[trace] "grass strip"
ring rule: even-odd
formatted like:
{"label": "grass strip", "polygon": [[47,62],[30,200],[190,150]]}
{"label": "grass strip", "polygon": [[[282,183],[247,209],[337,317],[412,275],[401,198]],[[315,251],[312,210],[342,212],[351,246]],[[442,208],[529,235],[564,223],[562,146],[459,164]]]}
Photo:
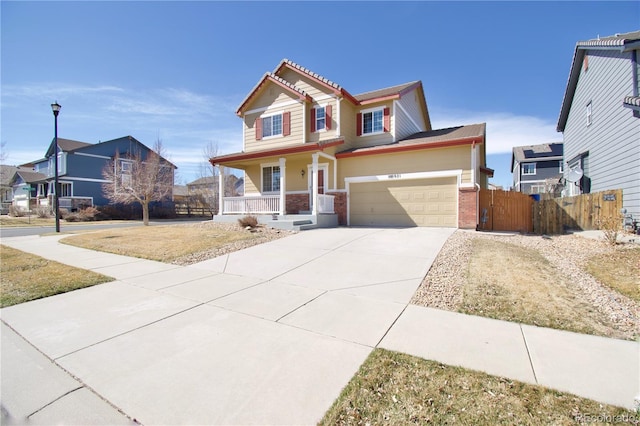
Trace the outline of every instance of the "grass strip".
{"label": "grass strip", "polygon": [[483,373],[445,365],[404,354],[376,348],[370,355],[322,419],[319,425],[396,425],[419,424],[504,425],[538,425],[543,424],[568,425],[596,423],[590,419],[606,418],[614,420],[618,424],[635,424],[639,414],[627,410],[539,386],[527,384]]}
{"label": "grass strip", "polygon": [[2,245],[0,249],[0,307],[5,307],[86,287],[115,280],[110,277],[55,262]]}

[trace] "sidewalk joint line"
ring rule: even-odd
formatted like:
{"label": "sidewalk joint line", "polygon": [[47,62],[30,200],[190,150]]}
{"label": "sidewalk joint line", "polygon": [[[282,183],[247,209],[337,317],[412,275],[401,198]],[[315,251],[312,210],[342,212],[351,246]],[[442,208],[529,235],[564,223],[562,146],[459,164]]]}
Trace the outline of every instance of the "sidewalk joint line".
{"label": "sidewalk joint line", "polygon": [[63,398],[85,387],[81,385],[76,388],[70,390],[64,393],[46,404],[30,414],[25,417],[29,419],[34,415],[41,411],[57,402]]}
{"label": "sidewalk joint line", "polygon": [[539,384],[536,374],[535,370],[531,356],[528,346],[525,334],[521,324],[518,324],[521,331],[521,335],[522,335],[525,346],[532,371],[534,378],[536,384]]}
{"label": "sidewalk joint line", "polygon": [[284,318],[295,312],[310,303],[316,300],[323,295],[329,293],[326,290],[317,296],[309,300],[303,304],[295,308],[289,312],[283,315],[274,321],[277,323]]}
{"label": "sidewalk joint line", "polygon": [[397,316],[392,323],[387,329],[383,335],[374,347],[374,348],[378,348],[378,347],[383,340],[396,323],[398,320],[406,310],[409,305],[410,304],[406,304],[402,311]]}

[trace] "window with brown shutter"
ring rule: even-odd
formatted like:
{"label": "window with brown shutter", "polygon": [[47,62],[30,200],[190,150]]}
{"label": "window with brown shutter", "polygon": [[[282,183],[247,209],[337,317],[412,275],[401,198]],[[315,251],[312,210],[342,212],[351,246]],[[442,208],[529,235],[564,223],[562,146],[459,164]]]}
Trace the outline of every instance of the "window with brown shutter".
{"label": "window with brown shutter", "polygon": [[290,135],[291,131],[290,117],[290,113],[291,112],[287,111],[283,113],[282,123],[283,122],[282,131],[283,129],[283,136],[287,136]]}
{"label": "window with brown shutter", "polygon": [[255,129],[255,136],[256,140],[261,140],[262,138],[262,118],[258,117],[255,121],[254,127]]}
{"label": "window with brown shutter", "polygon": [[315,108],[311,108],[310,115],[310,132],[315,132],[316,130],[316,110]]}
{"label": "window with brown shutter", "polygon": [[325,127],[328,131],[329,130],[331,129],[332,111],[332,107],[331,105],[327,105],[325,108]]}

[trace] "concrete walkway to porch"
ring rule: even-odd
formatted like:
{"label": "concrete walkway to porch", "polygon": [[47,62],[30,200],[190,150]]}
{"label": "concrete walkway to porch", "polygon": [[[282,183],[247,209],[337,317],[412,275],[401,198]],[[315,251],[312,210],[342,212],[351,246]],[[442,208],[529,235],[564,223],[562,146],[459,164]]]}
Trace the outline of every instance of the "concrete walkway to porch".
{"label": "concrete walkway to porch", "polygon": [[312,230],[186,267],[91,251],[60,244],[58,236],[5,238],[1,243],[40,256],[114,277],[113,282],[2,309],[1,394],[3,423],[66,424],[131,424],[133,419],[143,424],[316,424],[374,347],[381,347],[531,383],[535,383],[631,409],[639,392],[639,344],[511,323],[408,305],[410,298],[453,229],[414,228],[404,229],[337,228]]}

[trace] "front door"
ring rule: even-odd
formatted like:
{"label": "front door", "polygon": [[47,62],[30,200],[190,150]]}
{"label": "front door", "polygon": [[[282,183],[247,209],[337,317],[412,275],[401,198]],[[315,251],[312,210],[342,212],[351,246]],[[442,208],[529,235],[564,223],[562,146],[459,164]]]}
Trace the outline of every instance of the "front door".
{"label": "front door", "polygon": [[[318,194],[324,194],[326,189],[328,168],[326,163],[324,164],[319,164],[317,177],[318,183]],[[313,186],[311,178],[312,174],[312,167],[310,164],[308,167],[308,174],[309,178],[308,183],[310,204],[310,209],[313,209]]]}

